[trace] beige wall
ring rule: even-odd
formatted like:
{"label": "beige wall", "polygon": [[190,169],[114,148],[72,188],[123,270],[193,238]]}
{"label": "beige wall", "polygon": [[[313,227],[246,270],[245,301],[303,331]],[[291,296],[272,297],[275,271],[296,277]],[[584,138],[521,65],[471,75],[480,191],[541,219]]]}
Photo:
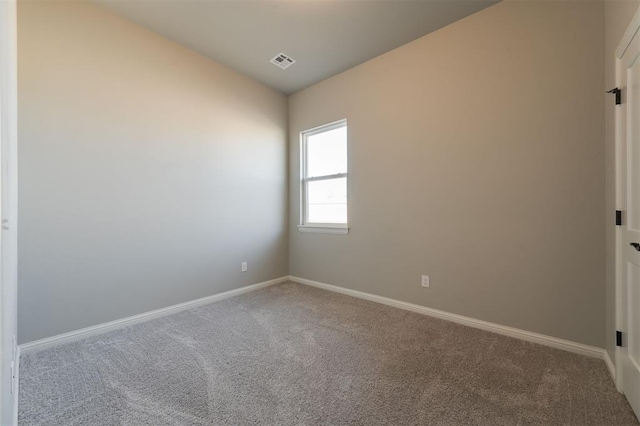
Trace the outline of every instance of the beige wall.
{"label": "beige wall", "polygon": [[[388,297],[604,348],[605,325],[604,132],[604,6],[602,2],[514,2],[506,1],[307,89],[290,97],[290,274]],[[349,129],[349,211],[351,231],[347,236],[299,233],[295,227],[298,222],[299,131],[347,117]],[[431,289],[420,287],[420,274],[431,275]]]}
{"label": "beige wall", "polygon": [[[605,346],[605,228],[607,232],[607,348],[611,350],[612,290],[610,217],[612,205],[611,109],[607,106],[607,207],[605,211],[605,170],[603,81],[612,86],[610,68],[603,72],[605,8],[600,2],[550,2],[506,1],[290,97],[290,255],[288,259],[286,219],[286,100],[282,95],[93,5],[75,2],[22,2],[19,7],[20,147],[20,342],[34,340],[280,276],[287,273],[593,345]],[[350,121],[350,235],[298,234],[298,132],[345,117]],[[606,55],[610,55],[639,1],[609,1],[606,6]],[[419,275],[431,275],[431,289],[420,288]],[[239,262],[249,260],[249,273],[239,273]]]}
{"label": "beige wall", "polygon": [[[27,342],[286,275],[288,271],[286,137],[287,97],[87,2],[20,2],[18,8],[20,185],[19,341]],[[240,263],[249,261],[249,272],[240,273]]]}
{"label": "beige wall", "polygon": [[[615,332],[616,328],[615,317],[615,226],[613,220],[613,214],[617,207],[615,201],[615,125],[614,121],[615,105],[613,95],[607,95],[605,101],[606,133],[605,142],[606,150],[605,154],[606,162],[606,219],[605,223],[606,231],[606,289],[606,347],[611,359],[615,364]],[[620,40],[640,4],[640,0],[607,0],[605,6],[605,89],[610,89],[616,86],[615,81],[615,51]]]}

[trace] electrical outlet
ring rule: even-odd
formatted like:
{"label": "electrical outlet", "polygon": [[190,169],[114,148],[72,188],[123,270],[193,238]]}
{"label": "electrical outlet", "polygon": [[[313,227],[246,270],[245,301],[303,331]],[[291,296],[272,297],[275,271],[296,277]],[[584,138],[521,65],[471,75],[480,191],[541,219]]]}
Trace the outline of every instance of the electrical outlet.
{"label": "electrical outlet", "polygon": [[246,261],[241,263],[241,272],[246,272],[248,269],[248,265]]}
{"label": "electrical outlet", "polygon": [[429,280],[429,276],[427,275],[422,275],[421,283],[422,287],[427,287],[428,289],[430,284]]}

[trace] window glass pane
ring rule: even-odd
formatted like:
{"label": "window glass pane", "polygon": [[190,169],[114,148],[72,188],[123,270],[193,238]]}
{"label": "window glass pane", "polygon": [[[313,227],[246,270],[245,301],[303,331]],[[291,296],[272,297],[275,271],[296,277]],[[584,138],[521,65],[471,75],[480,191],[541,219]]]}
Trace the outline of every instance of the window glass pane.
{"label": "window glass pane", "polygon": [[347,223],[347,182],[346,178],[338,178],[334,179],[308,182],[308,222],[313,223]]}
{"label": "window glass pane", "polygon": [[307,154],[307,177],[313,177],[347,172],[347,127],[343,127],[308,136],[306,144]]}

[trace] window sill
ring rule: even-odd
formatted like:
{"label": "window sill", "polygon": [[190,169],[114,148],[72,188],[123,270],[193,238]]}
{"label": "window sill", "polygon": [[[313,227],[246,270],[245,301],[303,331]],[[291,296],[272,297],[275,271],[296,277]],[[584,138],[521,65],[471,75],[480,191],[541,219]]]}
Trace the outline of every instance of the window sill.
{"label": "window sill", "polygon": [[298,232],[314,233],[337,234],[348,234],[350,228],[346,225],[298,225]]}

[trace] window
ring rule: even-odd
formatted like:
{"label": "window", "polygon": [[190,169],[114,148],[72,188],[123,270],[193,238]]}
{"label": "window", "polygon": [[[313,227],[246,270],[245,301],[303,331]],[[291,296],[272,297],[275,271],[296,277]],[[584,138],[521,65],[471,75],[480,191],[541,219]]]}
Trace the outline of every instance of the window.
{"label": "window", "polygon": [[304,232],[347,233],[347,125],[346,120],[337,122],[306,131],[301,133],[301,225],[297,228]]}

